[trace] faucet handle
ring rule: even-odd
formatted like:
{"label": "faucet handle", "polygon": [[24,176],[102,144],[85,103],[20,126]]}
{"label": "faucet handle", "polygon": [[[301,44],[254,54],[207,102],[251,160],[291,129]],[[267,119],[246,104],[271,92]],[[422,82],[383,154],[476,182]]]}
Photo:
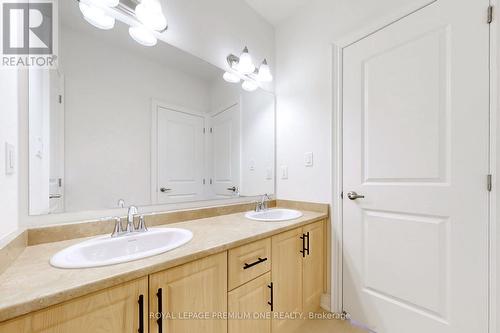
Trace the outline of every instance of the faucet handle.
{"label": "faucet handle", "polygon": [[145,216],[144,215],[140,215],[139,218],[139,223],[136,229],[136,231],[140,232],[144,232],[148,231],[145,220]]}
{"label": "faucet handle", "polygon": [[121,218],[119,217],[114,217],[113,219],[115,222],[114,230],[111,236],[112,237],[116,237],[122,234],[123,232],[121,221]]}

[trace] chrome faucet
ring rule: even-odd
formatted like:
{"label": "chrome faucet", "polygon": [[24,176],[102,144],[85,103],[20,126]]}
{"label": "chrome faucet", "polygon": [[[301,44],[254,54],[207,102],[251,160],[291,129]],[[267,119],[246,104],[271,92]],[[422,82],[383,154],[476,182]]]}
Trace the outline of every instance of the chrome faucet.
{"label": "chrome faucet", "polygon": [[268,209],[268,203],[271,199],[271,198],[268,194],[264,194],[259,202],[257,202],[255,210],[257,212],[264,211]]}
{"label": "chrome faucet", "polygon": [[121,219],[120,217],[114,217],[113,219],[115,222],[114,230],[111,237],[117,237],[127,235],[136,232],[145,232],[148,230],[146,226],[144,214],[139,216],[139,223],[136,228],[134,221],[135,217],[138,213],[138,208],[135,206],[130,206],[128,210],[127,219],[127,225],[125,230],[123,230]]}

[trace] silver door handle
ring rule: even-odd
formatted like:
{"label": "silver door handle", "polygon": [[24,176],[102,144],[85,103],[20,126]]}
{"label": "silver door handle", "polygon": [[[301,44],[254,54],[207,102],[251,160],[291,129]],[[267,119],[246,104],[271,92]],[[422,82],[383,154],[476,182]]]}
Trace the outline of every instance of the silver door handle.
{"label": "silver door handle", "polygon": [[165,188],[160,188],[160,191],[163,193],[165,193],[172,190],[173,189]]}
{"label": "silver door handle", "polygon": [[347,197],[351,200],[362,199],[366,197],[364,195],[360,195],[353,191],[347,193]]}
{"label": "silver door handle", "polygon": [[237,190],[238,189],[234,186],[230,188],[227,188],[228,191],[236,192]]}
{"label": "silver door handle", "polygon": [[62,195],[60,194],[49,194],[49,199],[58,199],[62,198]]}

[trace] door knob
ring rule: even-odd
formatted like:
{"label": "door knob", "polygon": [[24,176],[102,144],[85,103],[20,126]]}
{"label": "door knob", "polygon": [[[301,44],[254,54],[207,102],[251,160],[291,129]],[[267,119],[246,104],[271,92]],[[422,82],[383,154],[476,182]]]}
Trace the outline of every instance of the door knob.
{"label": "door knob", "polygon": [[236,192],[237,190],[238,189],[234,186],[226,189],[229,191]]}
{"label": "door knob", "polygon": [[172,190],[173,189],[165,188],[160,188],[160,191],[163,193],[165,193]]}
{"label": "door knob", "polygon": [[364,195],[360,195],[353,191],[347,193],[347,197],[351,200],[353,200],[365,198],[365,196]]}

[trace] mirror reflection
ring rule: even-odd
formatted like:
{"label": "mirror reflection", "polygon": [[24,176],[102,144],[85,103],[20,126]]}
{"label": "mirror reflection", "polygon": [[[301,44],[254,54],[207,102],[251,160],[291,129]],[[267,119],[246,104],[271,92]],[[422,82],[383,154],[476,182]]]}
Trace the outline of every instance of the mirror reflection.
{"label": "mirror reflection", "polygon": [[243,91],[240,86],[225,82],[222,78],[224,71],[194,56],[160,41],[155,47],[145,48],[129,38],[128,27],[117,22],[113,30],[97,30],[83,19],[76,1],[61,1],[60,6],[60,19],[59,66],[57,70],[31,70],[29,79],[30,213],[34,215],[109,209],[125,205],[158,205],[259,195],[274,192],[275,101],[272,94],[260,89],[252,92]]}

